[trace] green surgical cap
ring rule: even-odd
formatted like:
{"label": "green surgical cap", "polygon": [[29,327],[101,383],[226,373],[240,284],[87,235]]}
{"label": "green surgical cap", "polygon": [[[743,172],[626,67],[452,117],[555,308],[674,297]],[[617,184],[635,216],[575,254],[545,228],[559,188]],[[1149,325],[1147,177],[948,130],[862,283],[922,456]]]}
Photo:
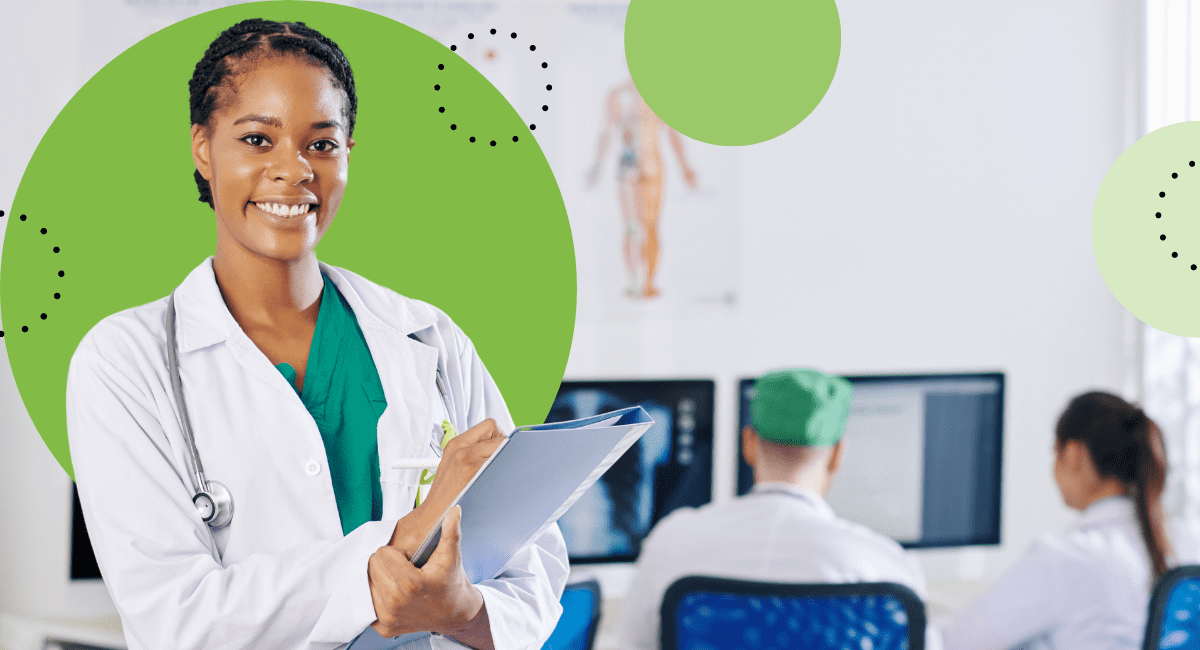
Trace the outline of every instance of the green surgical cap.
{"label": "green surgical cap", "polygon": [[756,380],[754,387],[755,392],[751,406],[752,425],[756,433],[764,439],[783,444],[809,446],[832,446],[840,440],[849,414],[852,390],[851,384],[843,378],[826,374],[812,369],[789,369],[769,373]]}

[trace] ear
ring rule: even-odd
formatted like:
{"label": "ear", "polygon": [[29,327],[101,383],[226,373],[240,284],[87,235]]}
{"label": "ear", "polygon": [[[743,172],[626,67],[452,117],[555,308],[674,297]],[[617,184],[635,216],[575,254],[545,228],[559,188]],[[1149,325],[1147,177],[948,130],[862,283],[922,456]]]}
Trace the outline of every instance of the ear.
{"label": "ear", "polygon": [[193,124],[191,128],[191,147],[193,159],[195,167],[200,173],[203,178],[211,182],[212,178],[211,167],[211,158],[210,143],[208,129],[202,125],[198,124]]}
{"label": "ear", "polygon": [[1083,442],[1072,438],[1064,443],[1061,451],[1065,467],[1073,474],[1077,475],[1085,468],[1085,464],[1090,462],[1090,457]]}
{"label": "ear", "polygon": [[827,464],[827,470],[830,476],[834,475],[840,468],[842,463],[845,441],[844,437],[834,445]]}
{"label": "ear", "polygon": [[758,452],[757,436],[752,426],[747,425],[743,428],[741,437],[742,453],[747,464],[752,468],[756,467]]}
{"label": "ear", "polygon": [[349,139],[348,137],[347,148],[347,152],[351,151],[355,145],[356,144],[355,140],[351,137]]}

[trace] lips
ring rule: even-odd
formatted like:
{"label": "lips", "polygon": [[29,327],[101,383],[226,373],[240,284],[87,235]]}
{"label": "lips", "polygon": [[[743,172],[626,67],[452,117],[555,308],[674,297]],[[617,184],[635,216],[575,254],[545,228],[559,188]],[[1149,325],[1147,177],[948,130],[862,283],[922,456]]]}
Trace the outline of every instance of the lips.
{"label": "lips", "polygon": [[280,217],[293,217],[306,215],[313,210],[317,205],[311,203],[293,204],[270,202],[250,202],[259,209],[270,214]]}

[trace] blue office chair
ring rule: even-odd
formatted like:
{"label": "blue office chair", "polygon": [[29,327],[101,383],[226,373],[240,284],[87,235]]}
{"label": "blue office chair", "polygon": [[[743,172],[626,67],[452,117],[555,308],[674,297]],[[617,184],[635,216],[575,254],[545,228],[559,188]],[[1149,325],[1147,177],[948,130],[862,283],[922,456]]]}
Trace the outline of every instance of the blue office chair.
{"label": "blue office chair", "polygon": [[601,596],[599,583],[594,579],[568,584],[565,589],[561,601],[563,612],[558,623],[541,650],[591,650],[596,636],[601,610]]}
{"label": "blue office chair", "polygon": [[735,650],[801,648],[819,650],[924,650],[926,621],[923,603],[909,588],[893,583],[817,584],[765,583],[707,577],[691,576],[679,579],[668,588],[661,606],[661,650]]}
{"label": "blue office chair", "polygon": [[1200,650],[1200,566],[1179,566],[1167,572],[1158,580],[1151,598],[1144,641],[1142,650]]}

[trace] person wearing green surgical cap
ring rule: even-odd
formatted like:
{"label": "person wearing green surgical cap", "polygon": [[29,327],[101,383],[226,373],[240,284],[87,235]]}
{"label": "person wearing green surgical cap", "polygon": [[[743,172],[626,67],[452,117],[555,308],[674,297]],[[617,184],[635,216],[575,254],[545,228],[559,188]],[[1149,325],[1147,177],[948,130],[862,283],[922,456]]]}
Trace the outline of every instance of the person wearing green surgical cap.
{"label": "person wearing green surgical cap", "polygon": [[[667,588],[679,578],[693,575],[722,577],[767,582],[818,583],[893,582],[907,586],[923,598],[926,584],[921,569],[899,544],[863,526],[838,518],[824,499],[847,451],[843,437],[851,409],[852,385],[845,379],[808,368],[773,371],[757,379],[751,409],[751,424],[740,433],[743,455],[754,471],[755,487],[748,495],[695,508],[679,508],[662,520],[643,543],[635,578],[621,607],[619,647],[636,650],[658,649],[660,605]],[[940,650],[941,644],[937,631],[928,627],[926,649]]]}

